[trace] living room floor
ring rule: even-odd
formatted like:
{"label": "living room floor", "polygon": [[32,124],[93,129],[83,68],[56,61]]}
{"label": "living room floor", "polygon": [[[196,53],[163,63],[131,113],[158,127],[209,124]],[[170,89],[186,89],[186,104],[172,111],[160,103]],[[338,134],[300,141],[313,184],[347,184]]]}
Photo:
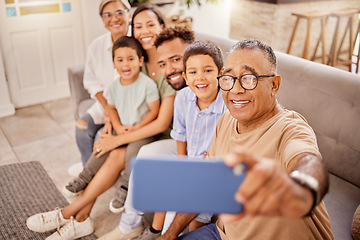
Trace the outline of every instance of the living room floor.
{"label": "living room floor", "polygon": [[[60,191],[73,177],[68,174],[68,168],[74,164],[81,162],[80,155],[75,142],[75,125],[70,98],[60,100],[33,106],[17,109],[15,114],[12,116],[0,118],[0,159],[0,165],[33,161],[39,161],[45,169],[57,187]],[[91,217],[95,223],[95,235],[100,236],[114,228],[119,223],[120,215],[111,213],[108,207],[110,201],[116,193],[116,188],[119,184],[116,184],[98,198],[91,213]],[[73,199],[67,199],[69,203]]]}

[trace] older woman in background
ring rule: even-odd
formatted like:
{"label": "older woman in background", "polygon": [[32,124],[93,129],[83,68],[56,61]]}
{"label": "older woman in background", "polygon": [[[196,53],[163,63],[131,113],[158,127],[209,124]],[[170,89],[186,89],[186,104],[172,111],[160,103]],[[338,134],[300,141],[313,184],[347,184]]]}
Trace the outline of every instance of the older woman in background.
{"label": "older woman in background", "polygon": [[129,11],[131,7],[128,0],[102,0],[99,7],[99,13],[102,18],[105,28],[110,31],[94,39],[88,48],[83,81],[84,86],[90,94],[96,101],[85,114],[76,122],[76,142],[80,152],[83,165],[85,164],[92,154],[95,137],[98,130],[104,126],[104,122],[107,119],[105,111],[107,104],[107,99],[106,92],[110,83],[116,78],[117,73],[114,69],[112,58],[112,46],[115,41],[122,36],[127,35],[130,17]]}

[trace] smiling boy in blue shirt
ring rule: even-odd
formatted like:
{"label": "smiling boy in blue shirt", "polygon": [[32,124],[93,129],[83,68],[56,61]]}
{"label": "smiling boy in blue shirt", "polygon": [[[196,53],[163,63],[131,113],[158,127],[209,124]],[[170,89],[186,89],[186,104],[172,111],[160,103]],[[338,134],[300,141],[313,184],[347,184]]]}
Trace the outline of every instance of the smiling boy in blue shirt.
{"label": "smiling boy in blue shirt", "polygon": [[[184,69],[183,76],[188,86],[179,91],[175,99],[174,108],[173,129],[170,136],[177,142],[177,155],[182,156],[197,157],[201,158],[205,156],[213,138],[218,120],[227,109],[223,101],[222,94],[218,84],[217,76],[219,76],[223,64],[223,60],[221,50],[214,43],[202,41],[196,41],[188,46],[184,54],[183,59]],[[176,213],[170,211],[166,214],[156,212],[151,227],[146,229],[142,234],[135,239],[139,240],[144,239],[154,239],[160,235],[161,230],[163,234],[175,234],[170,230],[171,233],[166,232],[172,223]],[[210,222],[212,214],[203,213],[199,214],[185,214],[181,213],[176,215],[187,215],[191,222],[189,226],[190,231],[198,228]],[[164,229],[158,229],[158,226],[163,226]]]}

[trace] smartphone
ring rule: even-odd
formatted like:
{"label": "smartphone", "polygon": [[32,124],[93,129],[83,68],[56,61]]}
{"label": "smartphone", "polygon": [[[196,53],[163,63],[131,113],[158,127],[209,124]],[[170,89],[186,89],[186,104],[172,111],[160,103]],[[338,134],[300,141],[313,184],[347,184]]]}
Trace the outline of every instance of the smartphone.
{"label": "smartphone", "polygon": [[242,211],[243,206],[235,201],[234,194],[244,180],[246,173],[246,164],[241,164],[233,168],[226,166],[221,159],[186,158],[170,157],[165,158],[138,158],[133,163],[132,177],[133,181],[133,207],[144,212],[165,211],[173,211],[185,213],[211,213],[215,214],[224,213],[238,213]]}

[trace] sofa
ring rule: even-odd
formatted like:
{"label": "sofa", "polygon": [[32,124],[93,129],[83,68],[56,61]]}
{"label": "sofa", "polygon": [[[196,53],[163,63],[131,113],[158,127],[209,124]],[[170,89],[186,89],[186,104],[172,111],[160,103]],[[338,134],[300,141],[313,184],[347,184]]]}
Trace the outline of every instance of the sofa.
{"label": "sofa", "polygon": [[[333,233],[336,240],[343,240],[352,239],[352,223],[354,214],[360,203],[360,76],[334,68],[287,54],[275,51],[278,61],[278,74],[283,77],[278,95],[279,102],[286,108],[294,110],[302,114],[313,128],[316,134],[320,151],[326,163],[330,176],[330,186],[329,193],[325,196],[324,201],[329,214]],[[75,119],[79,118],[93,102],[82,84],[84,66],[75,66],[68,69],[70,89]],[[227,51],[238,41],[231,39],[211,36],[206,34],[196,33],[197,40],[211,40],[220,46],[226,58]]]}

